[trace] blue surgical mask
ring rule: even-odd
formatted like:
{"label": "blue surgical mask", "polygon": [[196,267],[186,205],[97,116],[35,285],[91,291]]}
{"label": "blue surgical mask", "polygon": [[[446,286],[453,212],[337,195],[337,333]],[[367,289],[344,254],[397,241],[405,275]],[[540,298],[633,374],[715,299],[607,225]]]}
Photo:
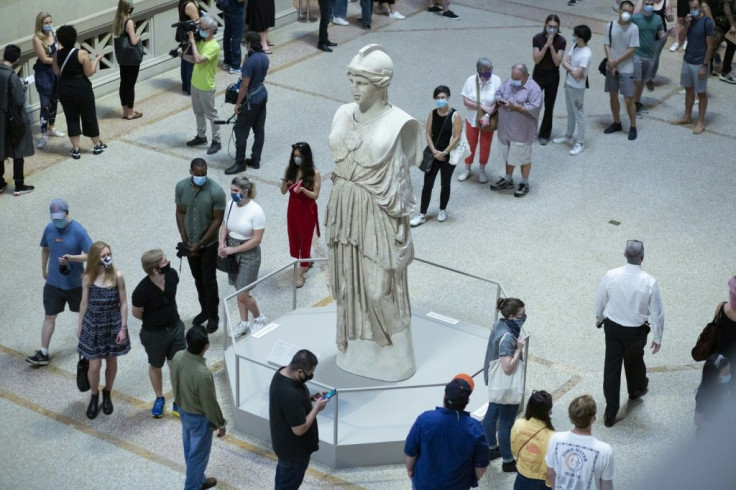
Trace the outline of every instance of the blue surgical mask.
{"label": "blue surgical mask", "polygon": [[303,158],[301,157],[294,157],[294,164],[297,166],[301,166],[303,162]]}
{"label": "blue surgical mask", "polygon": [[110,268],[112,265],[112,257],[110,256],[109,256],[102,258],[100,261],[101,265],[102,265],[106,268]]}
{"label": "blue surgical mask", "polygon": [[437,107],[440,109],[443,109],[447,107],[448,103],[449,102],[445,99],[437,99],[435,102]]}
{"label": "blue surgical mask", "polygon": [[699,15],[700,11],[697,9],[695,9],[690,11],[690,14],[692,18],[697,18]]}
{"label": "blue surgical mask", "polygon": [[53,219],[52,221],[56,228],[60,229],[64,229],[66,227],[67,223],[67,222],[66,218],[63,218],[59,219]]}
{"label": "blue surgical mask", "polygon": [[201,38],[207,38],[208,36],[208,32],[206,30],[202,30],[200,29],[198,33]]}
{"label": "blue surgical mask", "polygon": [[243,194],[237,193],[232,193],[231,191],[231,199],[236,203],[240,203],[243,199]]}
{"label": "blue surgical mask", "polygon": [[726,384],[730,382],[731,380],[731,375],[730,373],[724,376],[719,376],[718,381],[719,384]]}
{"label": "blue surgical mask", "polygon": [[199,187],[201,187],[205,185],[207,181],[207,179],[206,175],[204,176],[192,176],[192,180],[193,184]]}
{"label": "blue surgical mask", "polygon": [[546,30],[547,34],[552,35],[556,34],[557,32],[557,28],[555,27],[547,27]]}
{"label": "blue surgical mask", "polygon": [[513,80],[513,78],[510,82],[510,85],[517,88],[522,86],[522,81],[520,80]]}
{"label": "blue surgical mask", "polygon": [[646,14],[652,14],[654,10],[654,6],[652,5],[644,5],[643,8],[643,12]]}
{"label": "blue surgical mask", "polygon": [[53,25],[44,25],[43,24],[42,29],[45,32],[49,32],[53,31],[54,28]]}

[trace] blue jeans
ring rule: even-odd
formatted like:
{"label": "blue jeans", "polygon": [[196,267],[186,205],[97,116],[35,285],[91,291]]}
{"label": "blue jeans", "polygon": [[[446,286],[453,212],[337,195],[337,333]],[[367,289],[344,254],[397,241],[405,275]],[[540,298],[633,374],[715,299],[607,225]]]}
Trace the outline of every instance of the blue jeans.
{"label": "blue jeans", "polygon": [[361,18],[363,25],[367,26],[371,26],[373,7],[374,0],[360,0],[361,10]]}
{"label": "blue jeans", "polygon": [[[511,429],[516,418],[519,406],[518,404],[510,405],[503,405],[490,402],[483,421],[490,449],[494,449],[500,447],[503,462],[512,462],[514,459],[511,449],[510,442],[510,437]],[[498,420],[498,444],[496,437],[496,428]]]}
{"label": "blue jeans", "polygon": [[547,490],[548,488],[546,485],[545,480],[541,480],[528,478],[517,472],[517,476],[514,485],[513,490]]}
{"label": "blue jeans", "polygon": [[340,18],[345,19],[347,14],[347,6],[348,0],[335,0],[333,11],[333,18]]}
{"label": "blue jeans", "polygon": [[279,458],[277,465],[275,477],[275,490],[296,490],[300,487],[309,464],[311,454],[310,455],[288,460]]}
{"label": "blue jeans", "polygon": [[182,57],[181,62],[180,70],[182,85],[182,91],[190,95],[191,89],[191,81],[194,64],[187,61],[185,61]]}
{"label": "blue jeans", "polygon": [[205,472],[208,462],[210,454],[213,434],[212,426],[204,415],[187,413],[180,408],[180,417],[182,428],[182,436],[185,460],[186,464],[186,475],[185,490],[200,490],[205,480]]}
{"label": "blue jeans", "polygon": [[241,43],[244,24],[244,9],[240,8],[232,11],[223,11],[224,24],[223,43],[224,64],[230,66],[239,68],[242,63]]}

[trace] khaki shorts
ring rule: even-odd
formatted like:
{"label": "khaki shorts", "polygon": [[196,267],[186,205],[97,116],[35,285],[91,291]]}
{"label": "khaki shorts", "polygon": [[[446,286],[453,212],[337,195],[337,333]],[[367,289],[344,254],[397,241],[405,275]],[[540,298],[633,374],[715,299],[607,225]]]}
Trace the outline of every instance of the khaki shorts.
{"label": "khaki shorts", "polygon": [[532,142],[510,142],[499,138],[501,154],[506,164],[514,166],[522,165],[531,163],[532,155]]}

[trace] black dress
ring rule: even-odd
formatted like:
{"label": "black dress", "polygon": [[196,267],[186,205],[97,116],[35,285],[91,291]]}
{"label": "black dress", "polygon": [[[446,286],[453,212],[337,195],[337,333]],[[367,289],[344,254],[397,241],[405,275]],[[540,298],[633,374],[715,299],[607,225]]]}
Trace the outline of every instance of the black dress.
{"label": "black dress", "polygon": [[[78,60],[79,49],[75,49],[59,76],[59,99],[63,107],[68,129],[68,135],[72,137],[82,135],[89,137],[99,137],[99,130],[96,113],[95,99],[90,80],[84,73],[83,65]],[[69,55],[69,50],[65,48],[57,51],[57,62],[60,69]]]}
{"label": "black dress", "polygon": [[262,32],[275,25],[275,5],[274,0],[249,0],[247,5],[246,14],[246,22],[250,31]]}

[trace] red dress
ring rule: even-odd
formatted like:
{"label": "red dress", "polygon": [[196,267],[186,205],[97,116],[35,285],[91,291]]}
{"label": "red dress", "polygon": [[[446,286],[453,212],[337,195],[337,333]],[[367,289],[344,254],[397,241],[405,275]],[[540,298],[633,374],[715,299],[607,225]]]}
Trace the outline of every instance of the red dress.
{"label": "red dress", "polygon": [[[318,210],[316,201],[304,194],[294,192],[293,186],[289,188],[289,200],[287,212],[287,230],[289,239],[290,251],[290,255],[294,258],[311,258],[311,246],[314,230],[316,229],[318,238],[320,235],[318,217]],[[300,265],[306,268],[311,264],[308,262],[304,262]]]}

